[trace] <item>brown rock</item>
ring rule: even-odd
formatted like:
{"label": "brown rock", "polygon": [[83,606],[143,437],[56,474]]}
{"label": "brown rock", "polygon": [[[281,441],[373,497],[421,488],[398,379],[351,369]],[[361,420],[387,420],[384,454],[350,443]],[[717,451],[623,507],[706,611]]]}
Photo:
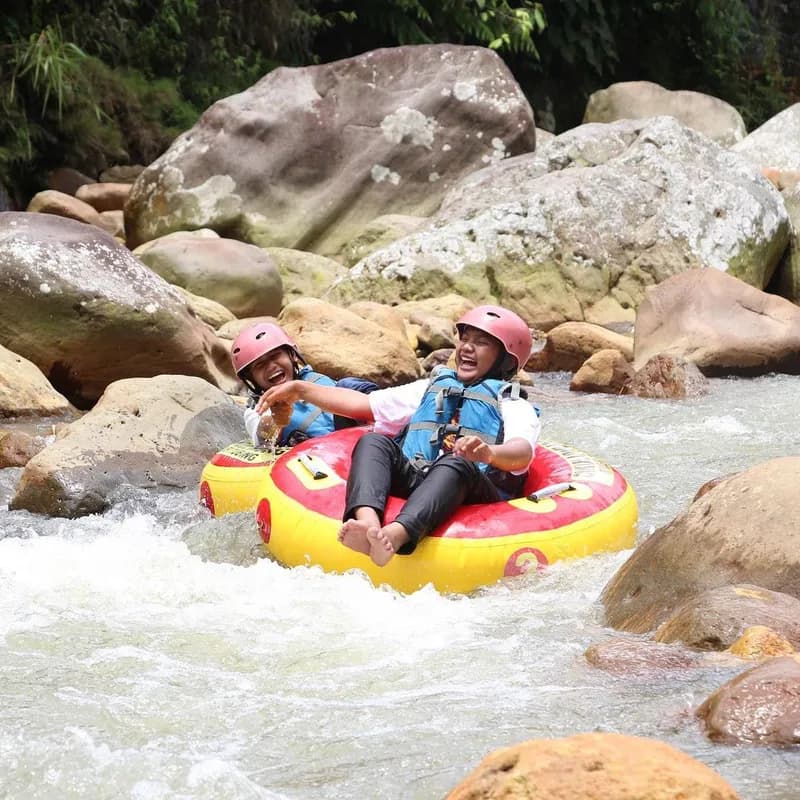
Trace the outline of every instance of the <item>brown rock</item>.
{"label": "brown rock", "polygon": [[22,431],[0,431],[0,469],[25,466],[31,458],[45,448],[45,443],[42,437],[30,435]]}
{"label": "brown rock", "polygon": [[628,388],[629,393],[635,396],[662,399],[680,399],[699,396],[708,393],[708,381],[694,364],[684,359],[664,354],[659,354],[649,359],[631,378]]}
{"label": "brown rock", "polygon": [[657,643],[649,640],[617,638],[590,646],[585,653],[586,660],[595,667],[617,675],[640,675],[694,667],[698,662],[698,656],[684,647]]}
{"label": "brown rock", "polygon": [[692,503],[703,496],[724,481],[736,474],[737,473],[728,473],[730,474],[711,479],[703,484],[697,491],[692,500]]}
{"label": "brown rock", "polygon": [[45,213],[67,218],[97,226],[102,227],[100,215],[92,206],[70,195],[52,190],[46,190],[36,194],[31,200],[26,211],[32,213]]}
{"label": "brown rock", "polygon": [[[347,310],[316,299],[306,298],[289,303],[281,312],[279,322],[296,342],[306,359],[319,371],[335,379],[355,374],[385,387],[419,378],[419,367],[414,351],[392,331],[386,329]],[[335,348],[331,348],[331,342],[337,343]]]}
{"label": "brown rock", "polygon": [[800,656],[781,656],[767,661],[754,667],[727,683],[711,695],[697,710],[697,714],[705,723],[707,734],[712,740],[730,743],[745,743],[783,746],[800,744]]}
{"label": "brown rock", "polygon": [[740,584],[709,589],[692,597],[675,611],[656,631],[655,637],[658,642],[682,642],[694,648],[706,650],[723,650],[730,647],[752,626],[768,626],[787,638],[796,648],[800,648],[800,599],[784,593],[768,590],[751,584]]}
{"label": "brown rock", "polygon": [[210,329],[192,314],[178,291],[148,269],[123,246],[99,228],[48,214],[7,213],[0,215],[0,297],[0,344],[34,363],[54,388],[79,408],[89,408],[110,382],[127,377],[147,377],[160,374],[195,374],[227,390],[237,388],[228,352]]}
{"label": "brown rock", "polygon": [[72,408],[66,398],[54,389],[35,364],[0,345],[0,417],[36,416],[40,417],[64,414]]}
{"label": "brown rock", "polygon": [[800,528],[792,522],[800,517],[800,456],[770,460],[733,476],[690,505],[688,509],[642,542],[603,590],[601,600],[605,606],[607,623],[619,629],[641,633],[653,630],[693,596],[706,590],[728,585],[749,584],[800,598]]}
{"label": "brown rock", "polygon": [[573,376],[570,385],[570,391],[597,392],[620,394],[625,393],[633,376],[633,370],[629,362],[619,350],[613,349],[603,349],[590,356]]}
{"label": "brown rock", "polygon": [[192,293],[220,303],[237,317],[249,317],[279,314],[282,305],[283,293],[281,276],[273,259],[261,248],[232,239],[218,237],[180,236],[172,235],[137,249],[135,253],[145,265],[170,283],[183,287]]}
{"label": "brown rock", "polygon": [[698,269],[676,275],[649,289],[638,310],[635,331],[634,366],[639,369],[653,356],[663,354],[692,361],[706,375],[759,375],[774,371],[800,373],[800,308],[784,298],[761,291],[736,278],[714,269]]}
{"label": "brown rock", "polygon": [[633,341],[632,337],[614,332],[602,326],[584,322],[566,322],[551,329],[548,333],[546,346],[550,368],[554,370],[575,372],[593,354],[606,349],[617,349],[627,361],[631,361],[633,357]]}
{"label": "brown rock", "polygon": [[404,318],[395,308],[387,305],[370,301],[359,301],[348,306],[349,310],[365,319],[370,320],[388,330],[395,332],[404,342],[408,342],[408,335]]}
{"label": "brown rock", "polygon": [[783,636],[771,628],[760,625],[749,627],[745,630],[740,638],[733,643],[728,650],[732,654],[744,659],[755,660],[763,660],[777,656],[793,654],[795,650],[791,643]]}
{"label": "brown rock", "polygon": [[92,410],[69,426],[64,434],[28,462],[9,507],[58,517],[74,517],[101,512],[107,508],[121,485],[145,488],[195,486],[202,467],[213,454],[242,434],[242,412],[225,393],[200,378],[177,375],[161,375],[153,378],[128,379],[112,383]]}
{"label": "brown rock", "polygon": [[76,190],[75,197],[89,204],[99,212],[110,211],[122,211],[133,185],[129,183],[102,183],[84,184]]}
{"label": "brown rock", "polygon": [[653,740],[610,733],[585,733],[563,739],[533,740],[494,752],[485,758],[473,773],[447,795],[447,800],[737,800],[738,796],[725,780],[707,766],[665,743]]}

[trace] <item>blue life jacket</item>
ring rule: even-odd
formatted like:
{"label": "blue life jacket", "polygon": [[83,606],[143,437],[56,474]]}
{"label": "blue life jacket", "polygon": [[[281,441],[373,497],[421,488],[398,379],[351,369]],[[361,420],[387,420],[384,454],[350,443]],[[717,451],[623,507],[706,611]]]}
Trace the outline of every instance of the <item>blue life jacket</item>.
{"label": "blue life jacket", "polygon": [[[334,431],[334,422],[333,415],[316,406],[301,400],[294,402],[289,423],[281,432],[278,444],[283,445],[309,438],[314,438]],[[309,365],[304,365],[297,373],[296,379],[328,386],[336,386],[335,381],[325,375],[315,372]]]}
{"label": "blue life jacket", "polygon": [[[314,438],[334,431],[334,419],[333,415],[303,400],[299,400],[294,403],[289,423],[282,430],[277,444],[282,446],[295,444],[308,438]],[[297,372],[295,379],[319,383],[326,386],[334,386],[337,384],[331,378],[315,371],[308,365],[304,365]],[[253,408],[261,395],[251,392],[249,404]]]}
{"label": "blue life jacket", "polygon": [[[512,384],[496,379],[485,379],[479,383],[467,386],[457,379],[455,371],[445,368],[437,368],[432,375],[419,407],[412,416],[402,436],[402,451],[407,458],[421,468],[431,464],[441,453],[444,445],[446,451],[450,450],[455,439],[463,436],[474,435],[491,445],[503,442],[503,422],[499,398],[504,394],[515,397],[520,397],[519,384]],[[488,464],[478,462],[477,467],[483,471],[488,470]]]}

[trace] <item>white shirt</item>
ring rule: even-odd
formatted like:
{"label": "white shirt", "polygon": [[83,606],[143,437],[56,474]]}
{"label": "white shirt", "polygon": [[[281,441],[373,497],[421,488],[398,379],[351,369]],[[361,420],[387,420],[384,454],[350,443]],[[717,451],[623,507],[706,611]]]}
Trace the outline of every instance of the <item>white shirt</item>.
{"label": "white shirt", "polygon": [[[396,436],[408,422],[421,403],[426,389],[429,384],[429,379],[422,379],[403,385],[375,391],[368,395],[370,404],[375,421],[374,430],[379,433]],[[541,431],[541,423],[535,409],[527,400],[521,399],[501,398],[500,409],[503,420],[504,442],[514,438],[521,438],[529,442],[533,453]],[[512,474],[521,474],[527,471],[531,462],[523,468],[512,471]]]}

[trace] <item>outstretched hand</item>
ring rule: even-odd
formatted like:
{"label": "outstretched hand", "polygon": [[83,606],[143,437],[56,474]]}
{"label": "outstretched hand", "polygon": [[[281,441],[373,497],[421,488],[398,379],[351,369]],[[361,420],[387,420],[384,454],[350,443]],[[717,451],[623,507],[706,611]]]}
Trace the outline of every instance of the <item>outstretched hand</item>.
{"label": "outstretched hand", "polygon": [[275,406],[286,406],[290,409],[293,404],[300,398],[299,386],[302,382],[293,380],[273,387],[266,391],[261,397],[257,403],[255,409],[259,413],[264,413],[267,409],[271,409],[275,415]]}
{"label": "outstretched hand", "polygon": [[490,464],[492,457],[492,448],[488,444],[478,437],[470,435],[458,438],[455,443],[453,449],[453,454],[465,458],[470,461]]}

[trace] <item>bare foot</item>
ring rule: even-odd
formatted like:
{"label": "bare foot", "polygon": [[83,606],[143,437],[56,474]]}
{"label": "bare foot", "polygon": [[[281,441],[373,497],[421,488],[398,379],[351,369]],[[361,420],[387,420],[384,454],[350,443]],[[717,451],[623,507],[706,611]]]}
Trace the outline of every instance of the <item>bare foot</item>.
{"label": "bare foot", "polygon": [[379,566],[385,566],[391,559],[399,548],[409,540],[408,534],[403,526],[398,523],[392,523],[379,529],[370,528],[367,532],[367,539],[370,545],[369,554],[374,563]]}
{"label": "bare foot", "polygon": [[366,555],[370,555],[370,544],[368,538],[369,531],[379,531],[378,527],[361,520],[351,518],[344,522],[339,530],[337,538],[339,542],[351,549]]}

